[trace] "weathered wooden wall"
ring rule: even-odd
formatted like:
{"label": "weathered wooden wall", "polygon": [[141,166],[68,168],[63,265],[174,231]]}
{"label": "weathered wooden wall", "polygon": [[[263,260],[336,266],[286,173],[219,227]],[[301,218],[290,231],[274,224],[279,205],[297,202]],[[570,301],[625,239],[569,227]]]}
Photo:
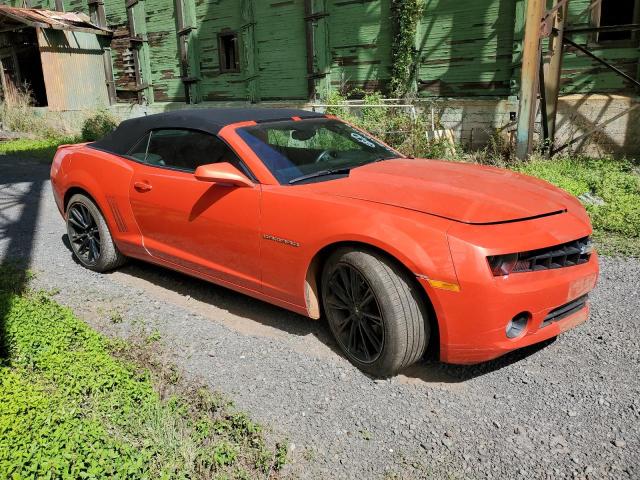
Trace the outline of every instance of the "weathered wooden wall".
{"label": "weathered wooden wall", "polygon": [[225,29],[239,32],[243,26],[241,7],[239,0],[221,0],[216,2],[208,1],[199,1],[196,5],[196,19],[198,26],[199,57],[201,77],[199,85],[203,101],[243,99],[247,98],[246,82],[243,73],[219,73],[218,33]]}
{"label": "weathered wooden wall", "polygon": [[331,80],[333,88],[340,90],[347,88],[360,88],[368,90],[384,90],[390,78],[392,34],[391,0],[370,0],[366,1],[350,0],[331,0],[328,7],[330,50],[332,59]]}
{"label": "weathered wooden wall", "polygon": [[[561,92],[565,94],[582,93],[620,93],[637,94],[637,90],[628,82],[598,63],[570,47],[565,50]],[[637,42],[618,42],[606,44],[597,44],[590,39],[589,34],[569,35],[575,42],[586,46],[595,54],[613,64],[633,77],[638,79],[638,65],[640,57],[639,46]],[[592,0],[571,0],[569,4],[569,28],[587,27],[591,26],[591,8]],[[633,19],[629,19],[629,23],[633,23]]]}
{"label": "weathered wooden wall", "polygon": [[422,96],[454,96],[487,95],[504,96],[509,94],[513,72],[512,61],[514,42],[515,14],[515,2],[511,0],[477,0],[471,1],[429,0],[425,12],[419,26],[417,45],[420,53],[418,67],[418,90]]}
{"label": "weathered wooden wall", "polygon": [[[307,100],[323,79],[335,89],[385,90],[389,80],[392,60],[391,49],[394,32],[390,0],[276,0],[139,0],[135,7],[135,29],[144,42],[131,41],[131,21],[127,17],[126,0],[104,0],[107,23],[115,32],[111,50],[115,83],[120,101],[183,101],[288,100]],[[426,0],[426,8],[415,39],[417,57],[415,90],[423,97],[481,97],[505,98],[518,92],[520,54],[525,0]],[[637,93],[627,82],[580,53],[567,49],[562,77],[562,93]],[[577,35],[573,38],[637,78],[640,54],[637,44],[593,45],[587,35]],[[224,30],[237,31],[240,44],[241,71],[220,73],[218,57],[218,34]],[[570,0],[569,23],[572,27],[589,26],[591,0]],[[64,0],[65,9],[89,13],[88,0]],[[181,36],[176,4],[180,5],[193,19],[182,20],[191,28]],[[54,0],[32,0],[32,6],[54,9]],[[310,11],[313,17],[311,31],[307,23]],[[185,41],[186,51],[181,53],[180,38]],[[19,6],[22,0],[3,0]],[[136,78],[136,63],[142,72]],[[309,51],[314,59],[308,61]]]}

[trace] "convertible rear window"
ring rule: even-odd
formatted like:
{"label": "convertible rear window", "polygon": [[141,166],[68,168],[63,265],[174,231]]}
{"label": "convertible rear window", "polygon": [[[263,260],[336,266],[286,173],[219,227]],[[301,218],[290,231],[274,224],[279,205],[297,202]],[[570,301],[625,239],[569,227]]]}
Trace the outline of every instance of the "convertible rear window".
{"label": "convertible rear window", "polygon": [[129,152],[128,156],[138,161],[151,165],[193,172],[200,165],[222,162],[228,162],[238,168],[246,174],[250,175],[246,168],[231,149],[220,139],[214,135],[193,130],[181,129],[160,129],[152,131],[139,140]]}
{"label": "convertible rear window", "polygon": [[344,172],[350,169],[373,162],[393,158],[397,158],[401,155],[374,138],[338,120],[324,118],[293,121],[266,122],[257,125],[238,129],[238,134],[257,155],[281,184],[293,183],[298,179],[310,177],[308,181],[321,179],[315,173],[338,170]]}

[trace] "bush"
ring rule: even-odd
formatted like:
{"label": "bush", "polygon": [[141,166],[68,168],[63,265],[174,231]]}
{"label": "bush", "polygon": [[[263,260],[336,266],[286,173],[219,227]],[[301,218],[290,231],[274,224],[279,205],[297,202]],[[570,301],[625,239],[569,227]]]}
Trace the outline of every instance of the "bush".
{"label": "bush", "polygon": [[94,141],[103,137],[116,128],[119,122],[111,113],[105,110],[100,110],[86,119],[83,125],[81,134],[84,141]]}
{"label": "bush", "polygon": [[[362,105],[352,106],[347,104],[346,97],[334,91],[327,96],[326,103],[332,106],[327,109],[327,113],[337,116],[369,132],[386,143],[406,155],[424,158],[446,158],[451,157],[451,146],[448,142],[441,140],[430,141],[425,134],[431,123],[424,114],[417,114],[414,118],[406,109],[389,107],[382,108],[372,106],[383,104],[383,96],[377,92],[364,94]],[[358,109],[357,113],[352,113],[351,108]]]}
{"label": "bush", "polygon": [[[585,194],[596,197],[598,202],[586,201],[585,206],[590,215],[596,234],[601,240],[612,245],[619,252],[630,254],[637,254],[640,243],[640,177],[634,170],[634,165],[628,160],[610,158],[592,158],[580,156],[548,159],[542,158],[533,158],[528,162],[519,164],[515,167],[518,171],[544,179],[576,196],[585,198]],[[635,242],[622,241],[616,236],[625,238]]]}
{"label": "bush", "polygon": [[0,120],[4,129],[15,132],[21,132],[31,134],[35,136],[48,138],[53,137],[59,134],[48,122],[33,109],[34,101],[30,90],[26,86],[21,89],[11,88],[6,91],[4,100],[0,105]]}

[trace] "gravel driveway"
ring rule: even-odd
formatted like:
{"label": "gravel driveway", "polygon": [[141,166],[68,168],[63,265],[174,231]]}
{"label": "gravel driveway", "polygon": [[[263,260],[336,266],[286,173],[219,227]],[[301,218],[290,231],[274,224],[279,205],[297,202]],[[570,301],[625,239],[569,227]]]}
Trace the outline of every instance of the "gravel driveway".
{"label": "gravel driveway", "polygon": [[[137,261],[116,272],[104,276],[81,268],[72,258],[63,238],[65,229],[53,201],[48,180],[48,166],[0,156],[0,258],[27,258],[36,274],[35,287],[56,291],[56,300],[71,307],[90,324],[109,335],[127,336],[138,329],[159,333],[173,360],[189,376],[227,394],[259,421],[291,442],[292,463],[286,471],[297,478],[640,478],[640,260],[603,258],[601,282],[592,297],[593,313],[589,322],[549,343],[472,368],[424,362],[388,381],[374,381],[361,373],[340,356],[324,322],[316,322],[216,286]],[[121,315],[123,322],[111,321]]]}

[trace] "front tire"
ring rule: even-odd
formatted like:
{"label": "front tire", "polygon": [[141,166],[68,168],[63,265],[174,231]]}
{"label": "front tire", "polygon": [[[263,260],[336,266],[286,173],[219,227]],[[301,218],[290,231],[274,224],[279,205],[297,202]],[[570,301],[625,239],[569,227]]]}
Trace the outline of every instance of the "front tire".
{"label": "front tire", "polygon": [[394,262],[375,252],[342,248],[332,254],[327,261],[322,276],[322,298],[324,310],[331,330],[337,342],[349,360],[360,369],[376,377],[387,377],[418,361],[425,352],[430,333],[427,310],[410,276]]}
{"label": "front tire", "polygon": [[76,194],[71,197],[66,210],[66,220],[68,237],[74,255],[83,266],[93,271],[104,272],[114,269],[125,263],[126,257],[119,252],[112,238],[105,220],[99,209],[91,199],[82,194]]}

